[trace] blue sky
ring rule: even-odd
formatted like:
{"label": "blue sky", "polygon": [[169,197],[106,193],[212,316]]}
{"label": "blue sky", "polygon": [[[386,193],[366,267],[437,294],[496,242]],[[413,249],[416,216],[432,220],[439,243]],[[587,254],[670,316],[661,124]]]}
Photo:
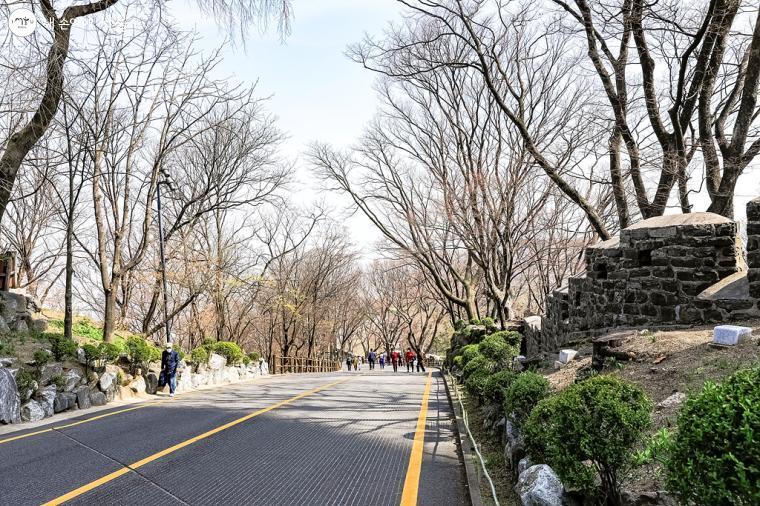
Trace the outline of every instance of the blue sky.
{"label": "blue sky", "polygon": [[[252,30],[245,47],[230,47],[225,52],[220,74],[248,82],[258,81],[259,96],[272,96],[268,108],[279,118],[278,125],[290,136],[284,148],[286,156],[297,160],[297,175],[301,184],[295,196],[298,201],[324,198],[309,177],[302,154],[311,142],[320,141],[346,147],[357,138],[377,107],[377,100],[373,87],[375,75],[347,59],[344,53],[348,44],[360,41],[365,33],[380,34],[390,21],[399,17],[401,5],[392,0],[295,0],[291,34],[283,43],[274,31],[263,35]],[[222,44],[226,36],[215,23],[192,8],[184,1],[174,5],[173,14],[184,29],[196,29],[203,37],[203,44],[210,49]],[[379,237],[373,227],[362,217],[355,216],[345,222],[353,239],[365,254],[371,251],[370,242]]]}

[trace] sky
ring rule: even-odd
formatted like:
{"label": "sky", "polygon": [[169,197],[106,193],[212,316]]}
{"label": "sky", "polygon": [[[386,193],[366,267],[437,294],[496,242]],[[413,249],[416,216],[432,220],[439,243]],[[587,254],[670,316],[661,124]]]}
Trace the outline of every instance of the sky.
{"label": "sky", "polygon": [[[258,81],[257,89],[260,96],[271,96],[267,109],[278,117],[278,125],[288,135],[283,154],[295,161],[298,184],[292,199],[300,204],[322,200],[344,212],[349,201],[322,193],[317,182],[312,179],[303,153],[313,141],[330,143],[337,147],[347,147],[357,139],[377,108],[378,102],[373,86],[375,75],[347,58],[344,53],[349,44],[361,41],[365,33],[380,34],[390,21],[400,17],[400,5],[392,0],[295,0],[291,33],[283,42],[274,29],[262,35],[255,30],[251,31],[244,48],[239,44],[226,49],[218,74],[251,83]],[[172,14],[183,29],[195,28],[203,38],[202,45],[210,50],[222,44],[229,36],[212,21],[184,0],[172,6]],[[355,214],[344,221],[352,240],[364,258],[373,256],[373,244],[380,235],[365,217]]]}

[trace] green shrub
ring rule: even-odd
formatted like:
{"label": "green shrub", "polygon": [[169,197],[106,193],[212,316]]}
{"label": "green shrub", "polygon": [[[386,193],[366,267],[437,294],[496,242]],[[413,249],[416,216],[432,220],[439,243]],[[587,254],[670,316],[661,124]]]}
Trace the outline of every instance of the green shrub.
{"label": "green shrub", "polygon": [[100,360],[100,350],[97,346],[90,344],[84,344],[82,347],[83,352],[85,361],[85,366],[87,371],[92,368],[96,361]]}
{"label": "green shrub", "polygon": [[30,396],[30,391],[34,389],[36,381],[32,373],[25,369],[21,368],[17,371],[15,379],[17,385],[17,389],[21,398],[22,403],[28,400]]}
{"label": "green shrub", "polygon": [[48,334],[47,337],[51,346],[51,351],[56,360],[60,361],[68,357],[76,358],[77,344],[74,340],[67,339],[60,335],[56,334]]}
{"label": "green shrub", "polygon": [[107,362],[111,363],[115,362],[124,351],[123,347],[118,344],[113,343],[101,342],[98,347],[99,359],[103,360]]}
{"label": "green shrub", "polygon": [[502,330],[494,333],[489,337],[493,336],[497,336],[509,345],[515,347],[519,355],[519,350],[522,340],[522,336],[519,332]]}
{"label": "green shrub", "polygon": [[117,385],[122,386],[126,386],[125,383],[125,378],[121,370],[118,370],[116,374],[116,379]]}
{"label": "green shrub", "polygon": [[212,349],[216,344],[218,342],[216,339],[212,338],[204,338],[203,343],[202,341],[202,346]]}
{"label": "green shrub", "polygon": [[209,358],[209,354],[206,348],[202,346],[199,346],[191,351],[191,360],[196,364],[203,364],[207,363]]}
{"label": "green shrub", "polygon": [[507,414],[512,418],[514,422],[520,425],[524,424],[534,407],[543,399],[549,396],[551,389],[549,381],[542,375],[529,371],[518,374],[517,376],[507,389],[504,396],[504,407]]}
{"label": "green shrub", "polygon": [[240,347],[235,343],[227,341],[220,341],[214,344],[213,352],[225,357],[228,365],[236,365],[240,363],[245,355]]}
{"label": "green shrub", "polygon": [[720,383],[706,382],[701,391],[687,400],[678,417],[677,430],[673,436],[669,457],[665,467],[668,487],[685,503],[746,506],[760,504],[760,366],[736,372]]}
{"label": "green shrub", "polygon": [[539,402],[531,412],[525,425],[525,438],[529,453],[534,460],[549,464],[567,486],[589,490],[593,488],[595,471],[599,476],[605,497],[611,504],[620,504],[620,480],[633,461],[632,449],[642,438],[651,423],[651,402],[642,390],[613,376],[604,375],[592,378],[572,385],[563,391]]}
{"label": "green shrub", "polygon": [[492,369],[492,363],[485,357],[479,354],[467,362],[463,369],[463,376],[465,380],[473,373],[481,369],[490,374]]}
{"label": "green shrub", "polygon": [[480,399],[483,398],[486,385],[491,374],[486,368],[478,368],[471,373],[464,382],[465,387],[470,394]]}
{"label": "green shrub", "polygon": [[251,362],[258,363],[261,357],[259,353],[255,351],[249,353],[248,356]]}
{"label": "green shrub", "polygon": [[51,384],[55,385],[57,390],[61,391],[64,389],[66,382],[62,375],[57,375],[50,378],[50,384]]}
{"label": "green shrub", "polygon": [[517,375],[512,370],[502,370],[489,376],[484,386],[483,395],[486,401],[501,405],[503,402],[506,389],[511,385]]}
{"label": "green shrub", "polygon": [[33,357],[35,364],[39,367],[43,366],[50,361],[52,357],[51,353],[43,349],[39,349],[34,352]]}
{"label": "green shrub", "polygon": [[479,349],[477,344],[472,344],[462,347],[458,355],[461,359],[462,367],[466,366],[469,361],[476,357],[480,355]]}
{"label": "green shrub", "polygon": [[161,350],[141,337],[137,336],[130,336],[126,341],[126,348],[128,357],[134,368],[140,367],[146,370],[150,362],[161,360]]}
{"label": "green shrub", "polygon": [[75,320],[72,324],[72,334],[78,336],[87,338],[96,341],[102,341],[103,337],[103,329],[95,325],[92,321],[84,317]]}
{"label": "green shrub", "polygon": [[488,336],[482,341],[478,345],[479,352],[487,358],[495,362],[503,367],[511,365],[512,358],[519,355],[519,339],[517,346],[509,344],[504,338],[504,334],[514,334],[505,332],[498,332]]}

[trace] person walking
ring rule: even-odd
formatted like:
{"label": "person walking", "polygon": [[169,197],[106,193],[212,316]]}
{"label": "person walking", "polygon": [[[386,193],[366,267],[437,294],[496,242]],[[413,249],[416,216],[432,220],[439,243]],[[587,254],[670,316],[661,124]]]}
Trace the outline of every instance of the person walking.
{"label": "person walking", "polygon": [[179,361],[179,357],[177,351],[173,349],[173,345],[171,342],[167,342],[161,358],[161,374],[164,380],[164,384],[168,383],[170,391],[169,397],[174,397],[176,388],[176,373]]}
{"label": "person walking", "polygon": [[352,368],[352,360],[350,355],[347,355],[346,360],[347,371],[350,372]]}
{"label": "person walking", "polygon": [[405,355],[405,359],[407,368],[407,372],[412,372],[414,371],[413,367],[413,363],[415,359],[415,355],[411,348],[408,348],[406,353]]}
{"label": "person walking", "polygon": [[358,357],[354,356],[353,359],[353,363],[354,371],[357,371],[358,369]]}
{"label": "person walking", "polygon": [[391,356],[391,360],[394,372],[398,372],[398,366],[401,359],[401,355],[398,350],[394,350]]}
{"label": "person walking", "polygon": [[379,365],[381,370],[384,370],[385,362],[385,353],[381,353],[380,357],[379,358]]}
{"label": "person walking", "polygon": [[375,351],[371,350],[369,351],[368,358],[369,368],[370,370],[374,370],[375,363],[376,359],[376,355]]}
{"label": "person walking", "polygon": [[423,361],[422,356],[418,354],[415,361],[416,367],[416,371],[419,372],[424,372],[425,370],[423,363]]}

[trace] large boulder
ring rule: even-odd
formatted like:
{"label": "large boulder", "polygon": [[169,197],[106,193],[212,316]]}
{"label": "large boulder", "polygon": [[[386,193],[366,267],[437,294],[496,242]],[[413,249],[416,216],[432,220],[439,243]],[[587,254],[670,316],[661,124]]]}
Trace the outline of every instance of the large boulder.
{"label": "large boulder", "polygon": [[135,393],[130,387],[126,386],[119,386],[118,389],[118,397],[122,400],[126,400],[131,399],[135,397]]}
{"label": "large boulder", "polygon": [[145,378],[146,387],[146,391],[148,394],[155,395],[157,391],[158,385],[158,379],[155,373],[149,373]]}
{"label": "large boulder", "polygon": [[0,366],[0,423],[8,424],[9,423],[18,423],[21,419],[21,404],[14,375],[10,370]]}
{"label": "large boulder", "polygon": [[100,390],[104,392],[114,389],[116,381],[116,374],[109,372],[104,372],[99,379],[98,385]]}
{"label": "large boulder", "polygon": [[520,474],[518,480],[515,490],[523,506],[562,506],[564,501],[564,488],[561,482],[552,468],[544,464],[538,464],[530,467]]}
{"label": "large boulder", "polygon": [[30,400],[21,407],[21,417],[22,421],[27,422],[33,422],[41,420],[45,417],[45,411],[43,407],[37,402],[33,400]]}
{"label": "large boulder", "polygon": [[35,397],[38,402],[43,409],[46,417],[54,415],[54,404],[56,396],[56,385],[49,385],[42,388],[37,391]]}
{"label": "large boulder", "polygon": [[39,383],[42,385],[47,385],[53,377],[62,376],[63,372],[62,364],[58,362],[54,362],[43,365],[40,369],[39,376]]}
{"label": "large boulder", "polygon": [[76,409],[77,405],[77,395],[71,392],[63,392],[56,395],[54,403],[54,412],[58,413],[72,409]]}
{"label": "large boulder", "polygon": [[0,318],[0,334],[5,334],[11,331],[11,330],[5,318],[1,317]]}
{"label": "large boulder", "polygon": [[128,385],[130,389],[134,392],[138,394],[145,393],[146,391],[146,383],[143,377],[139,375],[133,379]]}
{"label": "large boulder", "polygon": [[90,402],[92,406],[102,406],[107,404],[107,399],[106,395],[102,392],[95,390],[90,390],[89,394]]}
{"label": "large boulder", "polygon": [[226,358],[220,355],[212,352],[208,360],[208,367],[212,370],[218,370],[223,368],[226,364]]}
{"label": "large boulder", "polygon": [[177,379],[177,392],[181,392],[185,391],[192,390],[193,387],[192,376],[189,369],[185,369],[179,376]]}
{"label": "large boulder", "polygon": [[208,384],[209,380],[209,377],[207,373],[195,373],[191,375],[192,388],[195,389],[199,388],[201,386]]}
{"label": "large boulder", "polygon": [[32,329],[37,332],[40,333],[46,332],[48,328],[48,321],[43,318],[32,318]]}
{"label": "large boulder", "polygon": [[90,394],[90,390],[88,386],[84,385],[77,388],[74,393],[76,394],[77,398],[77,404],[79,409],[86,409],[91,407]]}
{"label": "large boulder", "polygon": [[67,370],[63,375],[64,381],[64,385],[63,392],[73,392],[76,387],[78,386],[82,379],[82,374],[76,369],[71,369]]}

